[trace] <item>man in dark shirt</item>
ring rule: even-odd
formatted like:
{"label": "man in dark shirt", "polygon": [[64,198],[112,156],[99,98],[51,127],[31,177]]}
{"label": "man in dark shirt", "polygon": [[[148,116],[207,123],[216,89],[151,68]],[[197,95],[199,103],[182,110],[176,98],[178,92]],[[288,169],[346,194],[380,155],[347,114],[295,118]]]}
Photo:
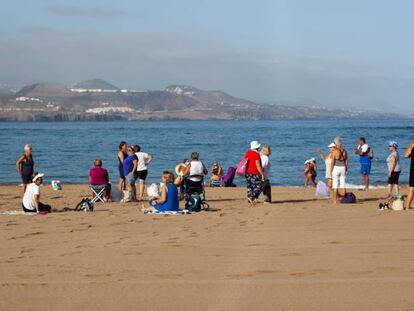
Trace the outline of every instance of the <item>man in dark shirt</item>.
{"label": "man in dark shirt", "polygon": [[102,168],[102,160],[97,158],[94,162],[94,167],[90,169],[89,174],[89,180],[91,187],[95,189],[95,191],[99,192],[102,188],[105,188],[104,197],[108,202],[111,198],[110,193],[111,189],[111,185],[109,182],[109,176],[108,171],[104,168]]}

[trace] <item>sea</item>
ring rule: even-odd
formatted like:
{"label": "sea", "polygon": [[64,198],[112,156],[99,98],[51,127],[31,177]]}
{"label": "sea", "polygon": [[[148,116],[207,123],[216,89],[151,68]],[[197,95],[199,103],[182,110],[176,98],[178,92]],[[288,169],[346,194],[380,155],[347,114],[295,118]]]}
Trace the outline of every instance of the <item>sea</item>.
{"label": "sea", "polygon": [[[343,138],[345,147],[350,155],[350,167],[347,181],[350,186],[358,187],[362,183],[358,156],[353,153],[360,136],[365,136],[368,144],[374,149],[374,159],[372,165],[371,183],[378,188],[386,185],[387,171],[388,141],[395,140],[400,146],[402,172],[400,180],[404,184],[408,183],[409,161],[403,158],[403,152],[410,141],[414,140],[414,120],[320,120],[241,121],[154,121],[76,122],[12,123],[0,123],[0,184],[17,184],[21,182],[14,163],[22,153],[25,144],[32,144],[36,171],[44,173],[46,184],[53,180],[60,180],[62,184],[88,183],[88,174],[95,158],[103,159],[103,166],[108,169],[111,181],[116,184],[119,179],[117,154],[120,141],[141,145],[143,151],[153,154],[154,159],[149,168],[148,182],[159,182],[163,170],[171,170],[194,151],[200,152],[201,159],[209,169],[216,160],[226,171],[229,166],[237,166],[244,154],[249,148],[250,141],[257,140],[263,145],[268,144],[272,149],[270,160],[272,165],[270,179],[273,185],[282,186],[303,186],[304,161],[312,157],[317,158],[319,180],[325,180],[325,164],[318,158],[317,147],[327,153],[329,145],[337,135]],[[245,185],[242,177],[235,177],[235,184]]]}

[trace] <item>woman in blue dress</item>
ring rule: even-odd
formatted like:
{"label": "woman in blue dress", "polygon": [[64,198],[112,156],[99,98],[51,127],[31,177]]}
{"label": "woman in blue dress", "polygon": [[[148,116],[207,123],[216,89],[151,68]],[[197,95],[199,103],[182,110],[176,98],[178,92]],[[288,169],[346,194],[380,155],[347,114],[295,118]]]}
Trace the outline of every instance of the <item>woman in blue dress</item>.
{"label": "woman in blue dress", "polygon": [[158,197],[154,197],[148,202],[149,206],[143,209],[146,211],[153,211],[155,210],[159,212],[174,211],[179,211],[179,206],[178,191],[177,187],[174,183],[174,175],[168,171],[164,171],[162,177],[162,182],[163,184],[161,190],[161,195]]}

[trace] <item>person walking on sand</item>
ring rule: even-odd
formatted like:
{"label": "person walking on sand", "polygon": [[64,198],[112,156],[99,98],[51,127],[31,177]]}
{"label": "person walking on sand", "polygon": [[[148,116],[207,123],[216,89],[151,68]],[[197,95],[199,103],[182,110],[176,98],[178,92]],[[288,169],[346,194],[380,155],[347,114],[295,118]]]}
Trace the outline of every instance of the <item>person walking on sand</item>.
{"label": "person walking on sand", "polygon": [[332,177],[333,199],[335,204],[339,202],[340,196],[339,190],[342,189],[345,195],[346,189],[346,176],[348,169],[348,156],[347,152],[344,148],[342,139],[338,136],[334,141],[336,148],[332,151],[331,173]]}
{"label": "person walking on sand", "polygon": [[332,189],[332,178],[331,171],[332,153],[336,146],[334,143],[332,143],[328,146],[329,150],[329,153],[326,155],[324,155],[321,149],[316,150],[319,154],[321,160],[324,161],[326,169],[325,176],[327,182],[327,186],[331,189]]}
{"label": "person walking on sand", "polygon": [[18,172],[22,179],[23,189],[23,194],[25,193],[28,183],[29,185],[32,181],[32,176],[34,172],[34,164],[31,145],[27,144],[26,144],[24,148],[24,155],[20,156],[16,163],[16,168]]}
{"label": "person walking on sand", "polygon": [[135,150],[135,154],[138,160],[138,164],[137,169],[135,175],[136,179],[139,179],[139,189],[138,191],[140,200],[141,199],[143,199],[145,187],[145,181],[148,175],[148,167],[151,162],[152,162],[153,158],[151,154],[141,151],[141,147],[138,145],[133,146]]}
{"label": "person walking on sand", "polygon": [[317,167],[316,160],[313,158],[306,160],[304,164],[305,164],[305,169],[304,173],[305,177],[304,186],[306,189],[308,186],[309,182],[311,182],[313,187],[317,187],[316,186]]}
{"label": "person walking on sand", "polygon": [[125,176],[123,170],[123,163],[124,159],[128,156],[127,151],[127,142],[123,141],[119,144],[118,159],[118,167],[120,178],[119,183],[118,185],[120,190],[123,191],[125,190]]}
{"label": "person walking on sand", "polygon": [[360,171],[362,175],[364,183],[364,189],[365,191],[369,189],[369,177],[371,169],[371,162],[370,153],[371,149],[369,145],[366,142],[366,141],[365,137],[360,137],[359,142],[359,144],[355,150],[355,154],[359,155],[360,164],[361,168]]}
{"label": "person walking on sand", "polygon": [[271,154],[271,150],[270,146],[266,145],[265,145],[261,150],[260,154],[262,167],[264,175],[263,191],[264,203],[270,203],[272,202],[271,189],[271,183],[269,179],[270,174],[271,164],[269,160],[269,158]]}
{"label": "person walking on sand", "polygon": [[247,185],[247,198],[252,207],[256,204],[257,200],[260,195],[262,191],[262,185],[265,181],[265,177],[262,166],[261,159],[260,155],[258,151],[261,145],[258,141],[252,141],[250,144],[250,150],[247,151],[244,157],[247,161],[246,174],[245,176]]}
{"label": "person walking on sand", "polygon": [[33,182],[28,185],[23,197],[22,204],[23,211],[29,213],[40,213],[44,212],[49,213],[51,212],[51,206],[44,204],[40,202],[40,186],[43,181],[44,174],[33,173]]}
{"label": "person walking on sand", "polygon": [[408,195],[406,201],[406,209],[410,209],[411,208],[411,204],[413,200],[414,196],[414,141],[410,143],[405,152],[405,158],[411,158],[410,168],[409,181],[409,190]]}
{"label": "person walking on sand", "polygon": [[392,197],[394,187],[396,191],[395,192],[397,196],[399,193],[399,178],[401,170],[400,161],[399,163],[398,143],[395,141],[390,141],[388,145],[389,147],[390,154],[386,160],[388,168],[388,197]]}

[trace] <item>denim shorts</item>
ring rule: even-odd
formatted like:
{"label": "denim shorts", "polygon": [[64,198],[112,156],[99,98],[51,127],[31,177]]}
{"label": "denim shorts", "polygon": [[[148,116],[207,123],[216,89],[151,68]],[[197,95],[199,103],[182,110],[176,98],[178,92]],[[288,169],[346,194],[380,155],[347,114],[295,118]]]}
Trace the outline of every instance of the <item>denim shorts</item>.
{"label": "denim shorts", "polygon": [[131,185],[135,185],[136,179],[136,177],[135,177],[133,172],[129,173],[126,177],[125,175],[125,183]]}

